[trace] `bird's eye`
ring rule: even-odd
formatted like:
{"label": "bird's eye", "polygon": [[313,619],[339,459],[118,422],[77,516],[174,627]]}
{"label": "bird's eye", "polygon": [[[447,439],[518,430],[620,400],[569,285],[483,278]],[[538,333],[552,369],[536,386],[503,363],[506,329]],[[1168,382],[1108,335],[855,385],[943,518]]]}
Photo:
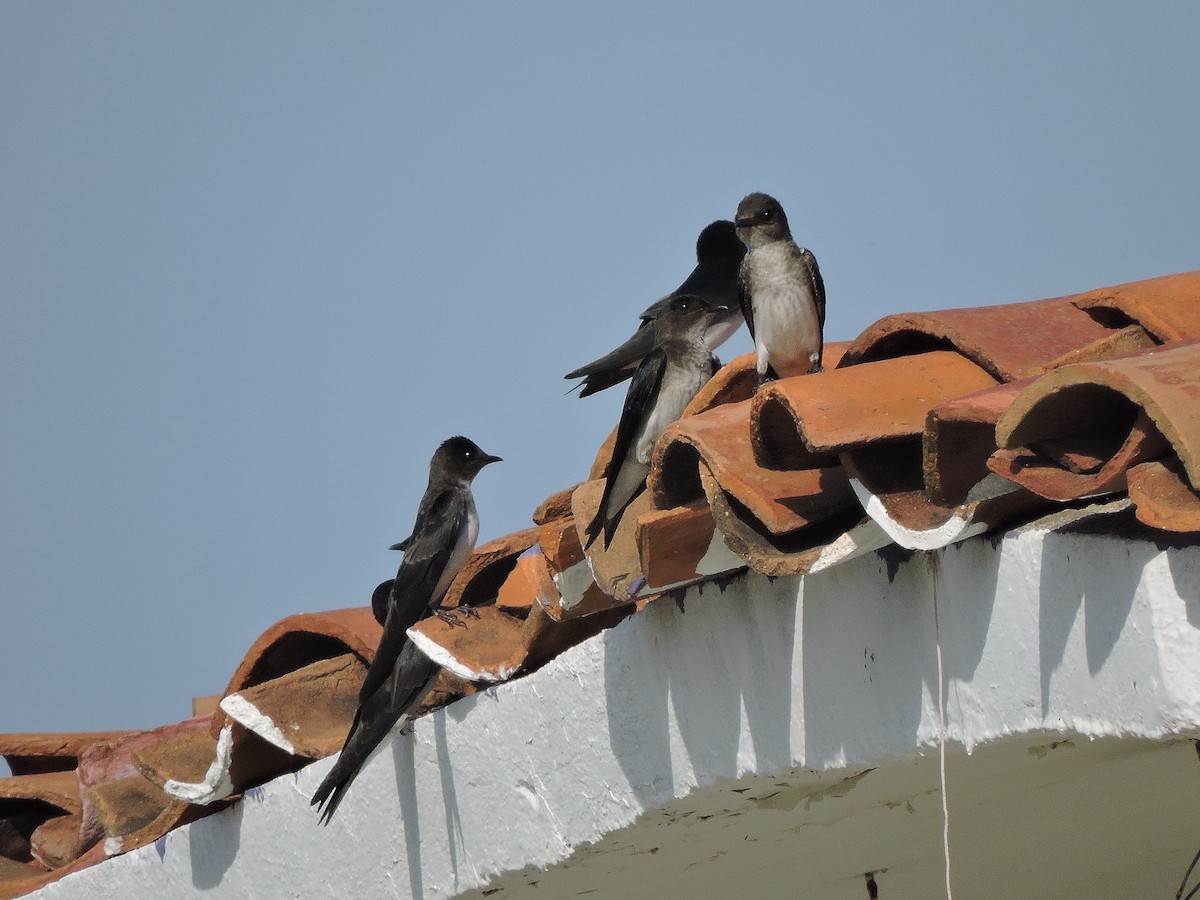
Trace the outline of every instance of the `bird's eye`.
{"label": "bird's eye", "polygon": [[760,212],[759,216],[761,220],[765,222],[771,220],[773,213],[771,209],[767,209]]}

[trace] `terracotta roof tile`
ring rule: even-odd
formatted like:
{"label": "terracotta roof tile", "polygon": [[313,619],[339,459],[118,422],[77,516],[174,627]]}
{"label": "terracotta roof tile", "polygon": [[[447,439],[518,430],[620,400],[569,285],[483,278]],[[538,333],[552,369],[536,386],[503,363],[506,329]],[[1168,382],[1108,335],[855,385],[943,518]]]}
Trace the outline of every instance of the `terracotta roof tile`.
{"label": "terracotta roof tile", "polygon": [[1161,342],[1200,339],[1200,271],[1193,271],[1089,291],[1073,298],[1073,304],[1114,327],[1131,321],[1137,323]]}
{"label": "terracotta roof tile", "polygon": [[578,485],[573,486],[559,491],[551,495],[536,508],[532,516],[532,521],[537,525],[541,526],[553,521],[571,515],[571,496]]}
{"label": "terracotta roof tile", "polygon": [[1138,519],[1151,527],[1173,532],[1200,532],[1200,492],[1188,484],[1181,465],[1177,459],[1144,463],[1128,470],[1129,497],[1135,503],[1135,513]]}
{"label": "terracotta roof tile", "polygon": [[5,759],[13,775],[34,774],[39,772],[68,771],[76,769],[80,752],[91,744],[118,738],[128,731],[104,731],[99,732],[47,733],[22,733],[0,734],[0,753]]}
{"label": "terracotta roof tile", "polygon": [[[300,613],[286,617],[268,628],[251,646],[232,676],[223,696],[293,671],[315,661],[342,655],[348,650],[368,662],[372,659],[383,631],[369,607],[355,607],[319,613]],[[223,717],[219,714],[214,717],[214,736],[224,724]]]}
{"label": "terracotta roof tile", "polygon": [[1041,371],[1046,364],[1073,350],[1104,338],[1111,330],[1074,305],[1075,296],[1020,303],[917,313],[904,313],[887,316],[871,326],[853,342],[840,363],[841,367],[943,349],[955,351],[977,364],[1000,381],[1009,381]]}
{"label": "terracotta roof tile", "polygon": [[1000,449],[988,463],[995,472],[1047,498],[1062,500],[1125,489],[1125,472],[1134,465],[1172,453],[1180,460],[1191,485],[1200,484],[1200,378],[1200,343],[1173,344],[1116,359],[1068,365],[1041,376],[1020,393],[997,422],[996,435]]}
{"label": "terracotta roof tile", "polygon": [[[611,605],[632,602],[645,588],[645,581],[641,572],[636,536],[638,518],[654,507],[651,491],[645,490],[626,507],[609,546],[605,549],[603,540],[597,540],[589,550],[588,556],[592,577],[602,592],[612,599]],[[572,502],[577,534],[582,542],[582,530],[594,517],[602,496],[604,486],[603,481],[589,481],[580,486],[573,495]]]}
{"label": "terracotta roof tile", "polygon": [[159,788],[139,775],[106,782],[88,791],[89,804],[95,810],[104,832],[103,848],[107,856],[117,855],[151,843],[174,828],[208,813],[167,795]]}
{"label": "terracotta roof tile", "polygon": [[[997,380],[967,358],[951,351],[930,352],[865,363],[774,382],[762,390],[755,401],[760,407],[778,406],[792,420],[799,439],[811,454],[830,454],[887,441],[919,437],[929,411],[944,401],[993,386]],[[773,411],[761,409],[757,413],[757,427],[762,427],[761,419]]]}
{"label": "terracotta roof tile", "polygon": [[690,503],[704,495],[698,468],[702,460],[724,491],[773,534],[789,533],[826,517],[834,511],[855,502],[842,468],[836,464],[802,469],[772,469],[759,464],[750,441],[751,400],[717,408],[671,425],[658,443],[648,484],[659,509]]}
{"label": "terracotta roof tile", "polygon": [[549,615],[559,620],[588,615],[611,606],[612,601],[593,580],[590,564],[583,550],[574,516],[548,523],[541,529],[537,551],[543,555],[555,590],[543,605]]}
{"label": "terracotta roof tile", "polygon": [[80,834],[82,806],[79,782],[74,772],[45,772],[13,776],[0,780],[0,896],[15,896],[35,888],[56,877],[55,871],[79,858],[87,848]]}
{"label": "terracotta roof tile", "polygon": [[292,672],[226,696],[221,702],[221,708],[228,716],[263,740],[289,754],[313,760],[340,751],[356,709],[359,691],[368,668],[356,654],[348,654],[312,663]]}
{"label": "terracotta roof tile", "polygon": [[639,558],[648,591],[660,591],[706,579],[741,571],[745,562],[730,550],[722,533],[717,530],[712,511],[706,502],[699,501],[690,505],[646,512],[638,519],[637,540]]}
{"label": "terracotta roof tile", "polygon": [[492,540],[476,548],[453,581],[443,601],[445,607],[464,605],[472,606],[495,599],[501,585],[515,566],[519,555],[534,545],[538,536],[538,527],[527,529]]}
{"label": "terracotta roof tile", "polygon": [[633,611],[632,607],[608,611],[590,616],[559,621],[550,617],[539,602],[530,603],[528,615],[523,619],[492,607],[480,608],[478,617],[467,618],[451,624],[437,617],[428,617],[409,629],[409,633],[420,650],[459,677],[472,682],[497,683],[536,669],[562,651],[614,624]]}

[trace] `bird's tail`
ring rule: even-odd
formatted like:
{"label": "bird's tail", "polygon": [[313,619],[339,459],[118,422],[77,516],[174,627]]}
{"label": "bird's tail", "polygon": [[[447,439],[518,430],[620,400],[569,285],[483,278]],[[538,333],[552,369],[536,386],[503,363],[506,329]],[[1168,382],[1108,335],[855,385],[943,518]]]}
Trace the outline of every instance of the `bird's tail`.
{"label": "bird's tail", "polygon": [[311,805],[317,806],[320,814],[319,821],[321,825],[328,825],[341,801],[361,766],[348,773],[340,770],[339,766],[336,764],[321,784],[311,800]]}
{"label": "bird's tail", "polygon": [[368,759],[377,742],[367,740],[363,732],[361,716],[356,716],[341,753],[333,767],[314,793],[309,805],[317,806],[320,813],[320,824],[327,825],[331,820],[342,799]]}
{"label": "bird's tail", "polygon": [[371,757],[383,744],[389,733],[397,723],[405,723],[434,684],[441,668],[422,654],[409,641],[403,649],[395,669],[382,687],[360,704],[340,756],[312,797],[311,805],[320,807],[320,824],[328,824],[347,791]]}

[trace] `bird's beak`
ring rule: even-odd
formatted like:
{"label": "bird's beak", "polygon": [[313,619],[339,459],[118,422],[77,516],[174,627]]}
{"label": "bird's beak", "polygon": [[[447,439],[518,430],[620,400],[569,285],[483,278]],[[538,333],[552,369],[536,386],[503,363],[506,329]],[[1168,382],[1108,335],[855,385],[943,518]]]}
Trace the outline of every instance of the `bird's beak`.
{"label": "bird's beak", "polygon": [[483,465],[487,466],[486,465],[498,462],[503,461],[501,457],[492,455],[485,455]]}
{"label": "bird's beak", "polygon": [[753,226],[754,222],[753,218],[741,218],[735,220],[735,226],[738,228],[748,228]]}

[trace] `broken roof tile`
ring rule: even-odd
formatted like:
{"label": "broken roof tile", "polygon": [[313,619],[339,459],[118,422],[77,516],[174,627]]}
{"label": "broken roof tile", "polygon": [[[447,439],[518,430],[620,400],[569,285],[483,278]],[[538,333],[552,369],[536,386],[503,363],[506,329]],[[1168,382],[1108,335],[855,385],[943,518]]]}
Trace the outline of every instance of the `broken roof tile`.
{"label": "broken roof tile", "polygon": [[1068,365],[1043,375],[1021,392],[997,422],[996,437],[1000,449],[989,463],[993,471],[1044,496],[1059,500],[1124,489],[1124,472],[1131,466],[1173,452],[1180,460],[1192,486],[1200,482],[1200,381],[1200,343],[1173,344],[1116,359]]}
{"label": "broken roof tile", "polygon": [[91,846],[81,837],[82,816],[69,814],[47,819],[33,831],[30,837],[30,851],[32,858],[50,870],[58,869],[69,864],[81,856]]}
{"label": "broken roof tile", "polygon": [[[844,506],[815,524],[784,534],[773,534],[742,506],[722,490],[715,476],[705,463],[700,461],[700,475],[716,526],[725,546],[755,571],[772,576],[806,574],[888,543],[876,527],[862,528],[864,515],[857,505]],[[825,470],[806,470],[818,481]],[[882,536],[876,544],[876,533]]]}
{"label": "broken roof tile", "polygon": [[612,605],[612,600],[596,584],[592,576],[590,564],[583,550],[574,516],[547,523],[539,534],[538,551],[542,554],[556,593],[549,595],[549,601],[543,605],[552,618],[561,619],[589,615]]}
{"label": "broken roof tile", "polygon": [[728,549],[722,534],[716,527],[712,511],[706,502],[699,501],[690,505],[646,512],[638,519],[637,538],[638,550],[647,590],[661,591],[738,572],[745,567],[744,561]]}
{"label": "broken roof tile", "polygon": [[1190,533],[1200,532],[1200,492],[1188,484],[1181,465],[1176,458],[1143,463],[1130,469],[1127,473],[1129,496],[1135,505],[1135,514],[1140,521],[1152,527],[1171,532]]}

